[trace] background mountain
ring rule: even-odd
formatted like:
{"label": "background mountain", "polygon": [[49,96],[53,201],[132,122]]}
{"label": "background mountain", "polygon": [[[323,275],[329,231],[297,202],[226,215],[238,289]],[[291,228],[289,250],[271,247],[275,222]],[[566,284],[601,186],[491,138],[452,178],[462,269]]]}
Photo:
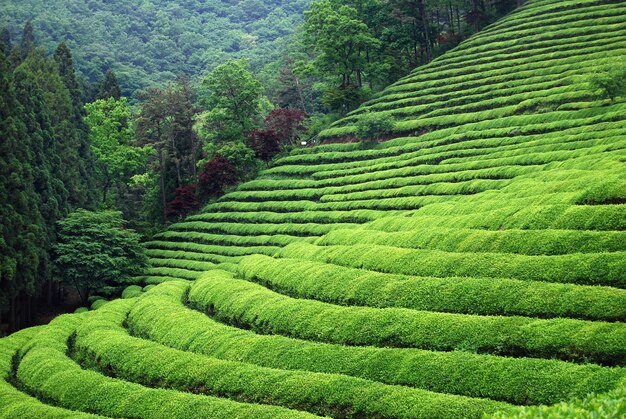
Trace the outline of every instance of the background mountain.
{"label": "background mountain", "polygon": [[0,2],[0,28],[8,27],[14,39],[20,34],[25,23],[32,20],[38,43],[51,52],[60,41],[65,41],[74,53],[78,71],[90,81],[100,81],[110,67],[115,70],[125,95],[150,85],[163,84],[181,73],[195,75],[211,69],[230,58],[249,58],[255,69],[276,59],[286,44],[288,35],[301,23],[303,11],[310,4],[309,0],[270,1],[248,0],[239,1],[201,0],[174,1],[170,0],[148,0],[133,2],[122,1],[26,0],[18,2]]}

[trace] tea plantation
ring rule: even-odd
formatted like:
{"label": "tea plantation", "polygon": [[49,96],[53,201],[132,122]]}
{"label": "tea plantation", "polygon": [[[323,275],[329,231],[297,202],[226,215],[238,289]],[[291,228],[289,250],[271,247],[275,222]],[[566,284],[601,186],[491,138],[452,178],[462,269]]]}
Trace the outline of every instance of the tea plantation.
{"label": "tea plantation", "polygon": [[[251,181],[147,243],[152,267],[125,292],[125,298],[103,304],[95,311],[61,316],[47,326],[24,330],[0,341],[0,417],[287,417],[459,418],[464,417],[624,417],[626,405],[626,101],[606,99],[591,82],[595,76],[626,67],[626,2],[614,0],[535,0],[396,84],[319,135],[324,145],[296,150]],[[389,116],[394,123],[384,142],[351,142],[361,119]]]}

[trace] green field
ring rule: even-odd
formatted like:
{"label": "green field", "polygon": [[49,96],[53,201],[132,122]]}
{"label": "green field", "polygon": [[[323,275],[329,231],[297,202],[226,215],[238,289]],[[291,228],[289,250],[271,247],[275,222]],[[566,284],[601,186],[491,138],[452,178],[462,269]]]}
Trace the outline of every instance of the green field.
{"label": "green field", "polygon": [[[535,0],[395,84],[319,135],[324,145],[296,150],[233,192],[155,237],[147,246],[152,267],[117,300],[103,304],[95,311],[61,316],[47,326],[25,330],[0,341],[0,417],[67,417],[97,415],[115,417],[398,417],[449,418],[474,417],[624,417],[626,405],[626,101],[601,99],[589,80],[626,56],[626,2],[605,0]],[[376,113],[392,115],[396,124],[390,140],[370,145],[349,141],[360,117]]]}

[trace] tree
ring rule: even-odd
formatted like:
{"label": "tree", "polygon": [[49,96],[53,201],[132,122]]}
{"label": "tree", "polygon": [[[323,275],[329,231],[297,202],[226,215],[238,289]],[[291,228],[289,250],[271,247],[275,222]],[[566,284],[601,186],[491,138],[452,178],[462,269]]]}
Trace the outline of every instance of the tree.
{"label": "tree", "polygon": [[[137,137],[141,144],[151,145],[157,152],[157,158],[152,162],[159,175],[159,187],[161,197],[158,210],[164,222],[167,217],[166,210],[168,201],[172,200],[176,189],[183,186],[196,181],[198,160],[201,149],[199,139],[194,129],[196,109],[195,102],[195,93],[187,78],[181,77],[174,83],[170,83],[164,88],[149,88],[137,96],[143,101],[140,112],[136,121],[137,129]],[[154,213],[158,213],[156,207]]]}
{"label": "tree", "polygon": [[70,129],[71,133],[65,133],[65,142],[70,142],[70,136],[73,137],[70,146],[76,158],[75,164],[77,172],[74,176],[81,181],[75,182],[77,190],[72,193],[70,197],[74,206],[79,207],[93,207],[98,198],[95,175],[94,159],[89,147],[89,129],[84,120],[85,110],[82,98],[83,94],[82,89],[77,79],[72,53],[68,46],[63,42],[58,45],[53,57],[57,65],[59,74],[70,96],[72,107],[71,112],[66,121],[71,123]]}
{"label": "tree", "polygon": [[23,30],[22,37],[20,45],[20,52],[22,60],[26,59],[32,49],[34,49],[36,45],[36,39],[34,33],[34,29],[30,20],[25,25]]}
{"label": "tree", "polygon": [[46,234],[45,221],[40,210],[41,197],[36,194],[34,182],[36,178],[35,172],[42,169],[35,166],[32,138],[28,133],[29,128],[26,124],[24,110],[16,95],[14,83],[9,67],[4,55],[0,54],[0,200],[0,273],[0,314],[5,311],[9,312],[9,328],[14,331],[23,325],[17,312],[23,304],[19,304],[19,299],[25,295],[35,295],[41,285],[41,267],[44,263]]}
{"label": "tree", "polygon": [[310,90],[310,87],[301,80],[300,76],[294,72],[294,62],[293,58],[287,56],[283,58],[283,63],[279,69],[278,80],[280,85],[279,90],[277,93],[278,105],[281,107],[290,107],[302,109],[305,113],[308,111],[305,91]]}
{"label": "tree", "polygon": [[224,188],[237,182],[237,173],[235,167],[225,158],[219,155],[217,155],[206,163],[205,164],[202,172],[200,173],[198,185],[201,195],[205,198],[218,197],[224,194]]}
{"label": "tree", "polygon": [[11,52],[12,46],[11,34],[8,28],[4,27],[0,32],[0,52],[2,52],[6,57]]}
{"label": "tree", "polygon": [[83,210],[77,210],[58,223],[59,229],[59,240],[54,249],[56,270],[62,279],[73,285],[79,293],[84,304],[91,293],[108,285],[124,284],[132,276],[140,275],[147,264],[147,259],[138,234],[130,230],[124,228],[124,222],[119,211],[110,211],[94,212]]}
{"label": "tree", "polygon": [[[305,45],[315,52],[316,56],[312,63],[314,70],[317,74],[331,76],[337,78],[335,93],[352,90],[351,86],[360,91],[364,83],[364,77],[368,70],[368,52],[377,48],[380,43],[371,33],[370,29],[359,17],[359,13],[355,8],[347,6],[337,6],[329,0],[322,0],[313,3],[310,10],[305,13],[304,36]],[[339,106],[334,105],[337,101],[326,101],[332,103],[336,110],[344,113],[352,109],[355,105],[347,101],[339,101]]]}
{"label": "tree", "polygon": [[260,130],[262,129],[256,129],[249,135],[248,142],[250,148],[254,151],[257,158],[263,161],[268,162],[277,154],[281,151],[281,142],[276,132],[270,129]]}
{"label": "tree", "polygon": [[307,119],[306,113],[296,109],[280,108],[272,111],[264,120],[267,129],[275,132],[280,143],[285,146],[297,146],[300,139],[300,134],[308,130],[304,123]]}
{"label": "tree", "polygon": [[82,93],[76,77],[73,59],[71,51],[65,42],[61,42],[57,47],[54,54],[54,59],[57,64],[59,73],[67,89],[69,90],[75,110],[75,116],[80,124],[82,122],[82,116],[84,112],[82,108]]}
{"label": "tree", "polygon": [[106,74],[100,85],[97,96],[97,99],[108,99],[112,97],[117,100],[121,99],[122,93],[117,78],[113,70],[109,69]]}
{"label": "tree", "polygon": [[196,195],[197,185],[195,184],[190,184],[176,189],[174,199],[167,204],[167,216],[180,219],[186,216],[190,213],[197,210],[200,204]]}
{"label": "tree", "polygon": [[590,82],[593,89],[600,91],[600,98],[607,98],[614,103],[618,96],[626,94],[626,70],[622,64],[612,69],[598,72],[591,77]]}
{"label": "tree", "polygon": [[129,125],[132,114],[124,97],[118,100],[111,97],[106,100],[98,100],[85,106],[87,114],[85,120],[90,130],[89,138],[91,150],[96,160],[102,191],[102,204],[109,207],[108,194],[111,188],[117,187],[128,182],[132,176],[145,166],[148,156],[153,150],[148,146],[140,147],[135,145],[133,129]]}
{"label": "tree", "polygon": [[208,113],[204,115],[203,126],[203,131],[208,140],[216,143],[232,141],[241,141],[257,125],[261,101],[262,86],[250,71],[248,61],[241,60],[227,62],[219,66],[204,79],[203,86],[208,92],[206,103],[209,109]]}

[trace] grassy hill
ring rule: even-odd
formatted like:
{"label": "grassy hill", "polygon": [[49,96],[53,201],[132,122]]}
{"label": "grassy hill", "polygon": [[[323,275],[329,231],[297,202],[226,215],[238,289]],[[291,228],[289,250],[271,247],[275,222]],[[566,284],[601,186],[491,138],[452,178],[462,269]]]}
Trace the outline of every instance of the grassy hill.
{"label": "grassy hill", "polygon": [[456,418],[486,415],[528,417],[620,417],[626,413],[626,102],[600,100],[588,80],[626,55],[626,2],[601,0],[535,0],[387,90],[321,135],[327,141],[344,141],[354,133],[356,121],[365,114],[388,113],[396,120],[393,139],[376,145],[343,142],[298,150],[279,160],[258,178],[157,237],[149,246],[152,267],[122,299],[104,304],[97,311],[59,317],[49,326],[23,331],[0,341],[0,415],[80,415],[167,417],[288,417],[327,416]]}

